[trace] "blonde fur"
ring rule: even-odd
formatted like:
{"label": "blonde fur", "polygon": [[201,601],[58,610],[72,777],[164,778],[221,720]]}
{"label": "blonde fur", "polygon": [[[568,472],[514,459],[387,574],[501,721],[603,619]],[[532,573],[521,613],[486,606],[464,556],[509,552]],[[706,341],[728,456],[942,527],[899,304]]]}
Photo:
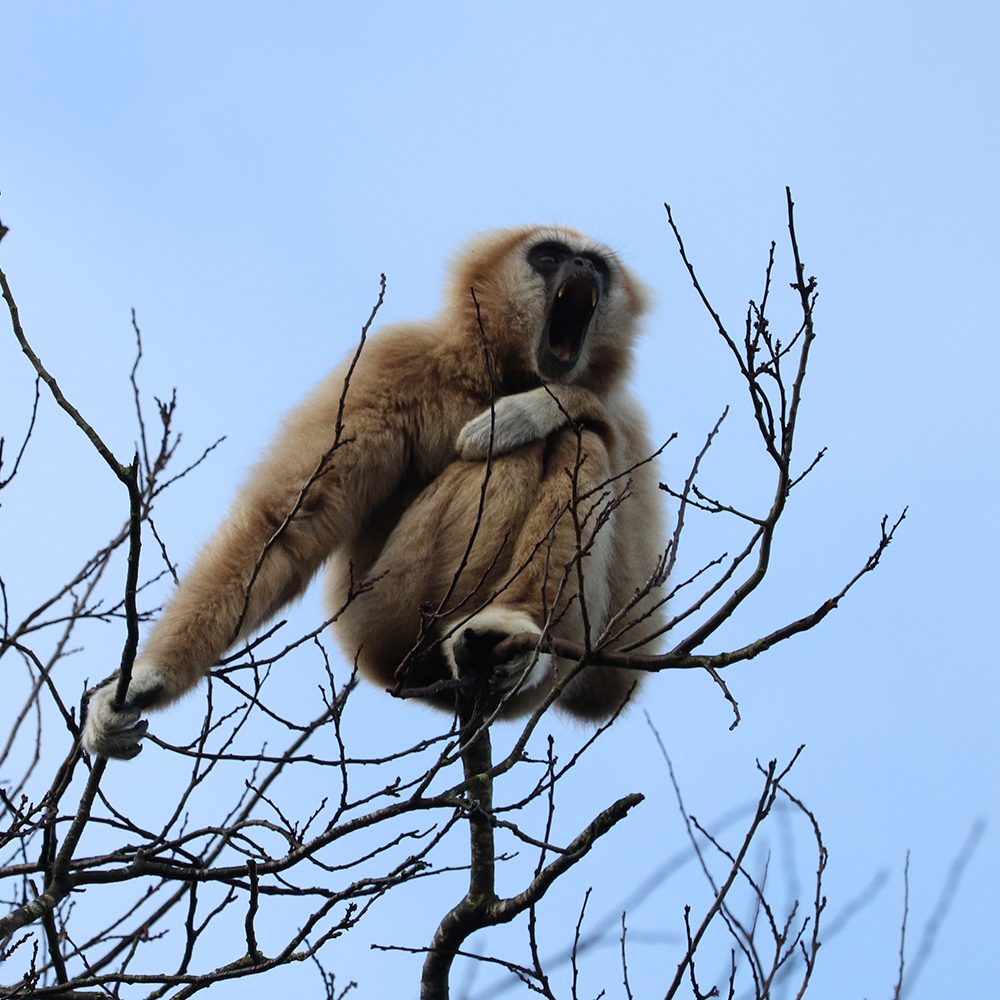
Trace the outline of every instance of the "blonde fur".
{"label": "blonde fur", "polygon": [[[137,710],[161,707],[193,688],[238,637],[250,634],[304,589],[321,565],[329,559],[327,597],[332,610],[342,609],[335,628],[345,651],[371,679],[385,687],[420,686],[448,676],[455,668],[455,642],[485,634],[544,631],[582,642],[585,612],[594,638],[655,571],[662,535],[656,477],[649,463],[629,472],[629,497],[618,506],[613,501],[627,480],[608,481],[651,454],[641,412],[624,387],[638,318],[646,305],[643,289],[608,249],[569,228],[530,227],[488,232],[459,255],[443,311],[430,322],[389,325],[366,344],[345,392],[346,363],[332,372],[289,417],[267,455],[252,472],[223,524],[196,560],[147,638],[123,709],[113,710],[113,681],[98,689],[90,703],[84,741],[92,752],[124,757],[138,754],[143,727]],[[541,332],[555,297],[551,282],[528,261],[532,248],[547,242],[562,245],[588,276],[601,267],[600,298],[569,371],[544,386],[538,370]],[[580,717],[602,717],[615,709],[636,677],[627,671],[589,666],[561,695],[560,705]],[[544,695],[561,665],[534,658],[498,671],[503,715],[526,711]],[[332,444],[343,397],[342,443],[323,465]],[[494,386],[484,363],[484,341],[492,360]],[[653,608],[651,596],[640,602],[637,613]],[[582,497],[574,523],[572,497]],[[579,599],[579,576],[585,579],[584,602]],[[436,701],[446,708],[454,702],[447,694]],[[582,544],[582,575],[574,568]]]}

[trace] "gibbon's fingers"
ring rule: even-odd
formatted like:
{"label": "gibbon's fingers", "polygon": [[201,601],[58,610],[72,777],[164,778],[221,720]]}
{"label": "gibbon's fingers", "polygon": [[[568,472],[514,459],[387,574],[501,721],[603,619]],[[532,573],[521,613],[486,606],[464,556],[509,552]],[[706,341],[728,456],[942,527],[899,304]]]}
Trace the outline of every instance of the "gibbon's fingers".
{"label": "gibbon's fingers", "polygon": [[132,759],[142,751],[141,740],[148,728],[148,722],[141,718],[142,709],[156,706],[162,702],[165,689],[161,673],[156,666],[142,661],[136,661],[124,703],[120,709],[113,707],[118,683],[117,676],[94,691],[89,700],[83,734],[83,746],[92,754],[120,759]]}
{"label": "gibbon's fingers", "polygon": [[[490,688],[492,693],[499,697],[515,691],[528,691],[541,685],[551,672],[551,655],[534,650],[496,665],[490,677]],[[494,644],[508,637],[502,635],[492,640]]]}
{"label": "gibbon's fingers", "polygon": [[83,739],[84,746],[91,754],[122,759],[130,759],[138,755],[142,748],[140,741],[148,727],[148,722],[140,717],[140,709],[127,707],[116,712],[112,706],[117,681],[112,681],[93,695],[89,704]]}
{"label": "gibbon's fingers", "polygon": [[502,695],[516,688],[526,691],[538,686],[550,675],[551,655],[534,650],[517,655],[508,661],[498,662],[493,654],[495,647],[508,637],[526,632],[541,636],[541,631],[532,619],[523,612],[497,607],[487,607],[473,616],[463,625],[459,625],[444,643],[445,656],[456,680],[475,672],[490,671],[490,687],[495,694]]}

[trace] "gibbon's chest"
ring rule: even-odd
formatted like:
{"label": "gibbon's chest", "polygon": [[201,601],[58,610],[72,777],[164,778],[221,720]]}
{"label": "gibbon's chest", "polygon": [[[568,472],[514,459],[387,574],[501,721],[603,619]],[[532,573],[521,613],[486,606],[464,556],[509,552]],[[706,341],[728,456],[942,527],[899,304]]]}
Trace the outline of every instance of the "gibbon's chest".
{"label": "gibbon's chest", "polygon": [[465,424],[488,407],[467,392],[446,389],[441,385],[429,389],[423,404],[415,412],[410,434],[407,478],[422,483],[428,482],[459,457],[457,442],[458,434]]}

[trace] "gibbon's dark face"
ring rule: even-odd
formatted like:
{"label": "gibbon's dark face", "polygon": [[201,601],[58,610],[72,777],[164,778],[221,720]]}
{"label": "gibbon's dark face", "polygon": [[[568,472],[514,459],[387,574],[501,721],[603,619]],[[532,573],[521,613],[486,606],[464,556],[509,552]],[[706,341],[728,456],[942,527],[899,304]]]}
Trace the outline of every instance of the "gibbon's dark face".
{"label": "gibbon's dark face", "polygon": [[573,371],[578,361],[593,318],[611,285],[611,270],[601,255],[591,252],[575,252],[559,241],[543,241],[531,247],[528,253],[528,263],[545,281],[547,296],[544,324],[536,348],[537,372],[544,378],[561,382]]}

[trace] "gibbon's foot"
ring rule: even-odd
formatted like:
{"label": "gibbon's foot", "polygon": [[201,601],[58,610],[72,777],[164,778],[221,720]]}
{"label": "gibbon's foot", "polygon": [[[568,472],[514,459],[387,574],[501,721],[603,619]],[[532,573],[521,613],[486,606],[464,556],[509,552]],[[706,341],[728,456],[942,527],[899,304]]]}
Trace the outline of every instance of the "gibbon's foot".
{"label": "gibbon's foot", "polygon": [[83,734],[83,744],[91,754],[122,759],[132,759],[142,751],[141,740],[148,728],[148,722],[140,717],[142,710],[162,701],[165,688],[158,667],[138,660],[134,665],[125,701],[119,710],[113,704],[117,687],[117,676],[94,691],[89,700]]}
{"label": "gibbon's foot", "polygon": [[499,643],[513,635],[528,633],[540,636],[542,631],[526,613],[501,608],[489,607],[478,613],[463,625],[459,625],[444,643],[445,655],[453,675],[459,680],[479,672],[489,672],[490,688],[495,695],[502,696],[516,689],[527,690],[540,684],[550,672],[551,655],[532,650],[502,662],[496,660],[494,650]]}

